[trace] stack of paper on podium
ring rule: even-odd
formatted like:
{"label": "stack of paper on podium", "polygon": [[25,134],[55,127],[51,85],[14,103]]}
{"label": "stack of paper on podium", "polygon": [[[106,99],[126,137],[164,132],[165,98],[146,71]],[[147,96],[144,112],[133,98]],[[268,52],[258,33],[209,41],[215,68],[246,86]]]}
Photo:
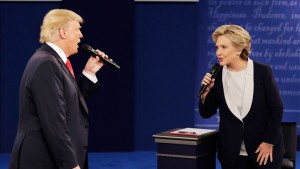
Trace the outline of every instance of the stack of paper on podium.
{"label": "stack of paper on podium", "polygon": [[182,128],[184,129],[175,130],[170,132],[170,134],[184,135],[191,136],[197,136],[205,134],[212,132],[214,132],[216,131],[212,129],[208,129],[192,128]]}

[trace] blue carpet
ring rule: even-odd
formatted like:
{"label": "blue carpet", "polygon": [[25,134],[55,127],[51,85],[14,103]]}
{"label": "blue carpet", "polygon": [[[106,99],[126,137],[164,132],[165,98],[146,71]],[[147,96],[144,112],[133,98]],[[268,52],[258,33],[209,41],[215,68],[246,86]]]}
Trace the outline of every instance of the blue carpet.
{"label": "blue carpet", "polygon": [[[89,163],[90,169],[157,169],[156,158],[156,152],[154,151],[137,151],[135,152],[113,152],[89,153]],[[10,154],[0,154],[0,169],[8,169],[9,155]],[[298,164],[298,165],[297,169],[300,169],[300,152],[297,152],[297,160],[296,164]],[[216,169],[221,169],[219,162],[217,160]]]}
{"label": "blue carpet", "polygon": [[89,169],[155,169],[157,168],[156,161],[156,152],[150,151],[141,151],[137,152],[116,152],[96,153],[89,153]]}

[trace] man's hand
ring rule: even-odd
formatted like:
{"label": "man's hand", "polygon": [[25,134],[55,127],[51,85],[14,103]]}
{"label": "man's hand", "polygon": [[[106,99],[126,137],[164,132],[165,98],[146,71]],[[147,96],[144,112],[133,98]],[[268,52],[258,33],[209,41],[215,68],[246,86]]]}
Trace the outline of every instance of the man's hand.
{"label": "man's hand", "polygon": [[[85,72],[93,76],[95,76],[95,74],[99,71],[102,66],[103,68],[104,63],[100,60],[99,56],[93,57],[92,55],[87,62],[84,69]],[[96,50],[99,55],[103,57],[108,59],[108,56],[103,52],[97,49],[98,50]]]}

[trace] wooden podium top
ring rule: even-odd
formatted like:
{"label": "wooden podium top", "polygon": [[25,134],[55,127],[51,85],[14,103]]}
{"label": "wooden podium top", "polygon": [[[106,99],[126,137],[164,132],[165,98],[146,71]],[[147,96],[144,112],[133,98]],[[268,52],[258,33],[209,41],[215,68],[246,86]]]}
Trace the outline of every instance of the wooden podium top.
{"label": "wooden podium top", "polygon": [[175,129],[174,129],[155,134],[152,136],[155,138],[155,142],[158,143],[178,144],[189,145],[196,145],[201,144],[204,142],[211,141],[215,141],[217,137],[217,131],[211,131],[204,134],[196,135],[195,136],[182,134],[171,134],[171,132],[182,129],[183,128],[177,128]]}

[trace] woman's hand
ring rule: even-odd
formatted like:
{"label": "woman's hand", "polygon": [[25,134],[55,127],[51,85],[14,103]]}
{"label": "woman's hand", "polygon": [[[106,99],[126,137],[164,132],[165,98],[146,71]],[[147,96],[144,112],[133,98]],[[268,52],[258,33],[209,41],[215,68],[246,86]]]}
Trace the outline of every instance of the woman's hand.
{"label": "woman's hand", "polygon": [[80,167],[78,166],[75,167],[75,168],[72,169],[80,169]]}
{"label": "woman's hand", "polygon": [[271,163],[273,160],[273,154],[272,156],[273,150],[273,145],[263,142],[262,142],[259,146],[255,153],[259,153],[257,159],[257,163],[258,161],[259,165],[266,165],[268,161],[269,158]]}
{"label": "woman's hand", "polygon": [[206,89],[201,96],[201,99],[203,103],[205,99],[210,90],[214,85],[215,79],[211,79],[211,75],[212,76],[210,73],[206,73],[206,74],[203,79],[201,83],[201,86],[206,85],[208,85]]}

